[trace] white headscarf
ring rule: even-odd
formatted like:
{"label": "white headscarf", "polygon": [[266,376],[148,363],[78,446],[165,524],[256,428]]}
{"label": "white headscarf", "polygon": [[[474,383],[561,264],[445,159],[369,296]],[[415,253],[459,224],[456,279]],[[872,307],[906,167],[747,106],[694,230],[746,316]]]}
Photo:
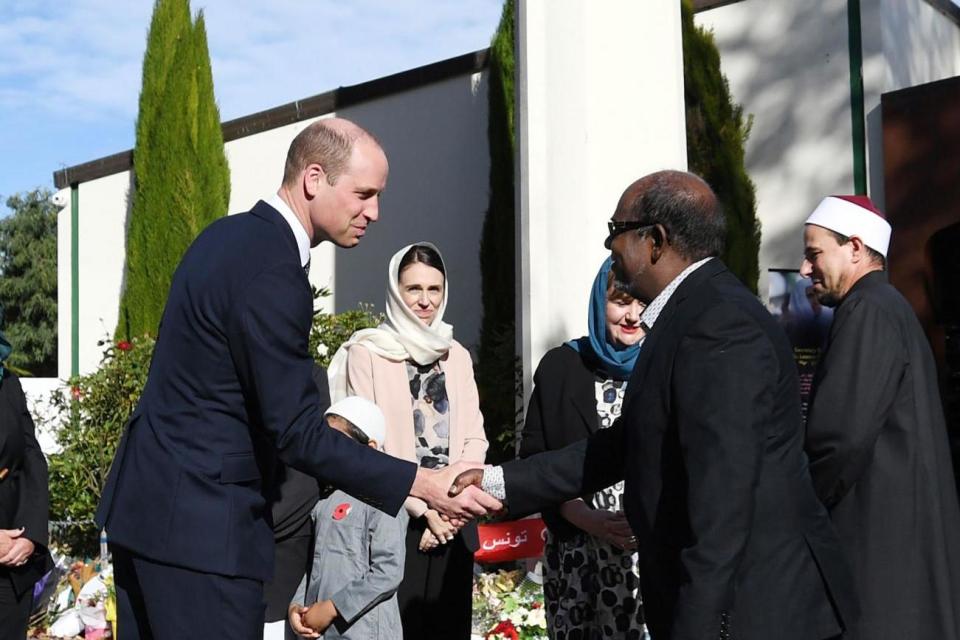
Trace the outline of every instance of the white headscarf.
{"label": "white headscarf", "polygon": [[449,278],[445,276],[442,300],[430,325],[425,325],[402,300],[399,290],[399,265],[404,255],[414,246],[425,246],[435,250],[443,263],[443,258],[436,246],[428,242],[420,242],[406,246],[395,253],[389,262],[386,302],[386,321],[375,328],[357,331],[334,354],[327,371],[332,402],[336,402],[349,395],[347,376],[348,349],[355,344],[361,344],[375,354],[395,362],[411,360],[421,365],[431,364],[446,355],[453,343],[453,327],[442,321],[448,298]]}

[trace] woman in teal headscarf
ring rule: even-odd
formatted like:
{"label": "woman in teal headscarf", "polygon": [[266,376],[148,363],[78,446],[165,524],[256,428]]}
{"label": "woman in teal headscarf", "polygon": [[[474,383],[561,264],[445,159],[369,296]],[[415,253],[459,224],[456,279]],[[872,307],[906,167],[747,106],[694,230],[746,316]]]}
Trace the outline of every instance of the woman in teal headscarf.
{"label": "woman in teal headscarf", "polygon": [[[551,638],[642,638],[646,632],[639,593],[636,542],[623,514],[622,482],[598,492],[573,500],[542,514],[549,529],[545,548],[544,589],[548,629]],[[534,377],[534,387],[525,420],[520,455],[524,457],[544,451],[562,448],[610,425],[619,417],[624,393],[645,336],[639,322],[643,304],[615,288],[609,257],[601,266],[593,285],[588,313],[589,334],[552,349],[541,360]]]}
{"label": "woman in teal headscarf", "polygon": [[19,378],[6,365],[13,347],[0,330],[0,640],[24,640],[32,605],[34,585],[47,569],[47,536],[49,503],[47,465],[34,434],[34,423],[28,411]]}

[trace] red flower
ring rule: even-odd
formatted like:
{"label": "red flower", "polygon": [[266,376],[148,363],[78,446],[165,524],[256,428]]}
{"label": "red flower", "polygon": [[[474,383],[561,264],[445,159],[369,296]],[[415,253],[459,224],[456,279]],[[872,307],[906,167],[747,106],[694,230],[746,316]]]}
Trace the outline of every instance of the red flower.
{"label": "red flower", "polygon": [[71,395],[74,400],[79,400],[82,396],[82,392],[79,386],[71,386]]}
{"label": "red flower", "polygon": [[117,342],[117,348],[123,351],[128,351],[132,349],[132,344],[128,341],[124,341]]}
{"label": "red flower", "polygon": [[511,640],[519,640],[520,638],[519,634],[513,624],[510,620],[503,620],[494,627],[493,629],[489,631],[486,637],[487,639],[496,634],[502,635]]}

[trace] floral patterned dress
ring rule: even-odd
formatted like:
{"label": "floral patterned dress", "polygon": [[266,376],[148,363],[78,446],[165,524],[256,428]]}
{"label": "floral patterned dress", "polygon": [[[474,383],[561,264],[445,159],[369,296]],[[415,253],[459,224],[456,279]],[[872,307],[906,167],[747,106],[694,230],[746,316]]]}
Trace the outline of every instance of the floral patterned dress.
{"label": "floral patterned dress", "polygon": [[446,467],[449,463],[449,444],[450,426],[449,401],[446,390],[445,375],[438,363],[422,366],[407,360],[406,364],[412,399],[416,455],[419,466],[432,469]]}
{"label": "floral patterned dress", "polygon": [[[597,640],[609,638],[622,638],[630,640],[644,640],[649,638],[645,627],[639,590],[638,555],[627,552],[582,531],[566,540],[558,540],[548,532],[545,550],[544,589],[549,635],[552,640]],[[620,416],[626,382],[614,380],[596,380],[595,385],[600,428],[607,428]],[[618,511],[623,511],[623,481],[592,495],[587,503],[591,508]]]}

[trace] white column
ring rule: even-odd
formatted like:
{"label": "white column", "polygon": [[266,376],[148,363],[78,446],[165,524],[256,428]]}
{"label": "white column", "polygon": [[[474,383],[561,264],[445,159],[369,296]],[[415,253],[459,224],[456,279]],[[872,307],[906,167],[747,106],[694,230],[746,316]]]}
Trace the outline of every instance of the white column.
{"label": "white column", "polygon": [[523,359],[525,396],[529,397],[531,375],[544,352],[563,341],[585,334],[590,285],[607,252],[603,247],[607,223],[622,192],[633,180],[659,169],[686,169],[686,156],[680,4],[679,0],[518,0],[518,53],[517,57],[519,262],[518,340]]}

